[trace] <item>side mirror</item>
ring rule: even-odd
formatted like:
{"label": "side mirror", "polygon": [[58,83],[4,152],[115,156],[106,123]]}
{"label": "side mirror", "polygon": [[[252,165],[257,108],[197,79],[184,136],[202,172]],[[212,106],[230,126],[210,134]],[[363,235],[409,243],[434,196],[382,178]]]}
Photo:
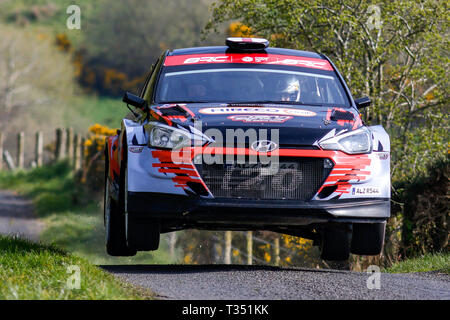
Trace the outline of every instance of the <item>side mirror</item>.
{"label": "side mirror", "polygon": [[356,107],[357,105],[358,110],[366,108],[366,107],[370,106],[371,102],[370,98],[368,97],[363,97],[361,98],[355,100]]}
{"label": "side mirror", "polygon": [[126,92],[123,98],[123,102],[125,102],[125,103],[133,106],[138,108],[142,110],[146,110],[147,108],[147,101],[129,92]]}

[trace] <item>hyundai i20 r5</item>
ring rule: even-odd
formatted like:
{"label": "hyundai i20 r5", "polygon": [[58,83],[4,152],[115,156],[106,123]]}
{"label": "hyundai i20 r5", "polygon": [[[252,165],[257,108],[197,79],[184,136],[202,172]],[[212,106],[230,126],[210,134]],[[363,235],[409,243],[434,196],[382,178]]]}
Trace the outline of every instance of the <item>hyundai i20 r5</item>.
{"label": "hyundai i20 r5", "polygon": [[312,239],[321,249],[321,258],[328,260],[346,260],[350,254],[375,255],[381,252],[384,240],[385,224],[390,215],[390,140],[382,126],[365,126],[358,110],[370,105],[368,97],[354,100],[343,78],[330,60],[324,54],[268,47],[268,40],[256,38],[227,38],[226,46],[180,49],[164,52],[151,69],[139,96],[127,92],[123,99],[132,112],[122,122],[118,135],[107,138],[106,152],[105,220],[107,253],[114,256],[130,256],[141,250],[156,250],[159,245],[160,234],[190,228],[210,230],[267,230]]}

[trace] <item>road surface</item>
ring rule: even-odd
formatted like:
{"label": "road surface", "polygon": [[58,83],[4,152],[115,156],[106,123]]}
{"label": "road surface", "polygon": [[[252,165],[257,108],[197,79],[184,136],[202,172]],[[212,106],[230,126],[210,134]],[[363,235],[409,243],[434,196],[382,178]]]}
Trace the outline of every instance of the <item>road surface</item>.
{"label": "road surface", "polygon": [[[359,299],[378,300],[415,299],[419,300],[432,299],[450,300],[450,276],[446,274],[435,272],[412,274],[394,274],[380,273],[379,289],[368,289],[367,285],[369,274],[349,271],[270,267],[266,266],[222,265],[119,265],[101,267],[106,270],[127,281],[155,292],[162,299],[205,300],[267,300],[274,300]],[[372,287],[376,285],[376,281],[372,278]]]}
{"label": "road surface", "polygon": [[0,234],[11,235],[16,235],[34,241],[38,241],[40,232],[43,230],[44,224],[35,218],[33,211],[33,207],[31,201],[17,195],[10,191],[4,191],[0,190]]}
{"label": "road surface", "polygon": [[[222,265],[119,265],[115,266],[102,266],[102,268],[129,282],[148,289],[156,293],[160,299],[207,300],[257,300],[346,299],[393,299],[441,299],[450,300],[450,276],[437,272],[410,274],[381,274],[379,279],[380,289],[368,289],[367,284],[370,274],[337,270],[326,270],[291,268],[282,268],[266,266]],[[44,225],[34,216],[31,202],[9,191],[0,191],[0,234],[16,234],[37,242]]]}

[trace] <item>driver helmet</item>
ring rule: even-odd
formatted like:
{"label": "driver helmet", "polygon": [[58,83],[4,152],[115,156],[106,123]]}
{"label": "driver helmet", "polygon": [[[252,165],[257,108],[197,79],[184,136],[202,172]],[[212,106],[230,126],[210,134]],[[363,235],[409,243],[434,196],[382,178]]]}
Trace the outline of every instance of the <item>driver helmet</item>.
{"label": "driver helmet", "polygon": [[288,81],[284,81],[280,82],[279,86],[279,90],[277,90],[280,95],[280,100],[283,101],[290,101],[299,102],[300,100],[300,83],[298,79],[289,79]]}

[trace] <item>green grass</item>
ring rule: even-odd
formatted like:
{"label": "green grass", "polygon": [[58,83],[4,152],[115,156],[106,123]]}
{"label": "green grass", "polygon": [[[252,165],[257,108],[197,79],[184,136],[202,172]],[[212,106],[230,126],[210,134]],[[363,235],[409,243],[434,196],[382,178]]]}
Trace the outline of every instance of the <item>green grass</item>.
{"label": "green grass", "polygon": [[94,95],[82,95],[68,101],[71,110],[69,114],[67,112],[65,121],[69,124],[74,125],[73,116],[80,118],[81,123],[86,130],[89,125],[97,123],[113,128],[119,128],[121,121],[128,112],[125,104],[118,98],[98,97]]}
{"label": "green grass", "polygon": [[39,217],[44,217],[51,213],[64,211],[72,207],[72,199],[74,195],[75,185],[69,165],[65,162],[62,162],[49,166],[37,168],[29,171],[20,171],[12,172],[8,171],[0,172],[0,188],[14,190],[23,195],[32,199],[35,206],[36,212]]}
{"label": "green grass", "polygon": [[[57,247],[34,243],[22,239],[0,236],[0,299],[37,299],[41,300],[48,299],[141,299],[152,298],[150,293],[132,286],[121,281],[91,264],[87,260],[71,255]],[[75,283],[69,278],[74,274],[68,268],[72,266],[78,267],[80,278],[80,288],[69,287]]]}
{"label": "green grass", "polygon": [[65,161],[48,166],[27,171],[7,172],[0,172],[0,189],[6,189],[15,190],[20,194],[32,199],[37,214],[47,226],[41,235],[41,240],[45,243],[54,245],[78,256],[82,257],[95,264],[134,264],[171,263],[172,261],[168,253],[166,241],[162,238],[160,249],[153,252],[140,252],[134,257],[109,257],[105,251],[105,240],[102,203],[98,200],[89,200],[89,195],[85,194],[74,180],[72,172],[69,166]]}
{"label": "green grass", "polygon": [[450,274],[450,253],[449,252],[445,253],[427,254],[420,257],[408,259],[397,263],[386,269],[385,272],[394,273],[404,273],[419,272],[440,271],[445,273]]}

